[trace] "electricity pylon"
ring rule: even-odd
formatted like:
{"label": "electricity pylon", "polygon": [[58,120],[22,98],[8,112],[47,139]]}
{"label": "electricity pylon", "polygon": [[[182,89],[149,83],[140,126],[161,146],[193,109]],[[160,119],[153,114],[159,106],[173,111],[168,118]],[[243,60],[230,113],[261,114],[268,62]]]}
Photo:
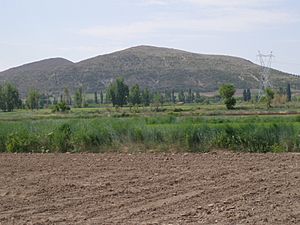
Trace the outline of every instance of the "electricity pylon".
{"label": "electricity pylon", "polygon": [[258,101],[262,100],[260,99],[265,95],[265,91],[267,87],[268,88],[272,87],[272,85],[269,78],[270,78],[270,72],[272,61],[272,59],[274,56],[272,52],[272,50],[270,54],[262,54],[259,50],[257,55],[259,59],[261,67],[260,76],[260,88],[258,97]]}

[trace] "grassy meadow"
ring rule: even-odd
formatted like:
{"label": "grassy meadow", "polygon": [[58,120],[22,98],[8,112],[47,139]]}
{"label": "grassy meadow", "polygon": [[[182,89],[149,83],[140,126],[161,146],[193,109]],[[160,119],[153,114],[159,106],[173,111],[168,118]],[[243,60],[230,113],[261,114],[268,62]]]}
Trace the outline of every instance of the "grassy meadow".
{"label": "grassy meadow", "polygon": [[[277,152],[300,151],[300,110],[293,104],[273,108],[267,111],[263,105],[244,104],[235,110],[227,111],[223,105],[206,105],[188,104],[186,105],[172,105],[160,107],[158,113],[153,107],[125,108],[116,109],[108,106],[93,108],[73,109],[68,113],[53,113],[47,109],[35,111],[21,110],[10,113],[0,113],[0,151],[5,152],[93,152],[116,151],[180,151],[203,152],[215,149],[228,149],[236,151],[255,152]],[[269,113],[273,115],[264,115]]]}

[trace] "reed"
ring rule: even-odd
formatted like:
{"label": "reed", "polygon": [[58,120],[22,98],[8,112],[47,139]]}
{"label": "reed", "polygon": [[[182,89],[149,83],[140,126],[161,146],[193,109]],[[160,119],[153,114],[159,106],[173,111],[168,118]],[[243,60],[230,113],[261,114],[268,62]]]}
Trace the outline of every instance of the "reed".
{"label": "reed", "polygon": [[254,116],[248,117],[186,117],[164,116],[153,116],[151,117],[124,117],[116,118],[112,117],[100,118],[66,119],[52,119],[17,121],[4,121],[0,122],[0,151],[5,152],[63,152],[72,151],[76,152],[87,151],[99,152],[108,151],[112,149],[120,149],[124,146],[132,146],[137,145],[142,151],[143,145],[147,150],[149,147],[164,151],[169,146],[174,146],[184,151],[202,152],[218,148],[223,148],[237,151],[256,152],[275,152],[300,151],[300,125],[298,117],[258,117]]}

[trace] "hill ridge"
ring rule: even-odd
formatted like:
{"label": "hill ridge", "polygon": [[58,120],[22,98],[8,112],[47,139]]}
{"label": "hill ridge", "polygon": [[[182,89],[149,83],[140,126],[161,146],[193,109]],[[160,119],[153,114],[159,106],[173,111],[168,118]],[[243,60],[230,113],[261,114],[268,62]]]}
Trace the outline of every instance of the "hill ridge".
{"label": "hill ridge", "polygon": [[[26,64],[0,72],[0,83],[7,81],[14,83],[24,95],[30,88],[36,88],[43,93],[58,94],[66,87],[72,92],[80,86],[83,86],[86,92],[90,93],[105,89],[116,77],[121,76],[125,78],[126,82],[130,85],[137,83],[143,88],[147,87],[153,89],[163,91],[167,89],[181,90],[189,88],[203,92],[214,91],[223,83],[234,83],[238,89],[249,88],[259,88],[258,80],[261,67],[255,64],[249,60],[234,56],[201,54],[171,48],[159,47],[147,45],[141,45],[110,53],[100,55],[75,63],[60,57],[46,59]],[[272,69],[272,83],[276,86],[285,86],[288,82],[292,83],[293,88],[297,88],[300,84],[300,78],[287,73]]]}

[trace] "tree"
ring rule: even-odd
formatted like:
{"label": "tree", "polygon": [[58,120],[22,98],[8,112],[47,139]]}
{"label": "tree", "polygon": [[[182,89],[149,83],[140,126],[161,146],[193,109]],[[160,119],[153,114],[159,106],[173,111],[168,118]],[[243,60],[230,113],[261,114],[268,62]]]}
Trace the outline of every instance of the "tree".
{"label": "tree", "polygon": [[245,88],[243,91],[243,99],[244,101],[248,101],[247,94],[247,90]]}
{"label": "tree", "polygon": [[52,104],[54,105],[58,103],[56,96],[53,96],[53,99]]}
{"label": "tree", "polygon": [[196,92],[195,101],[196,103],[200,103],[203,102],[203,96],[202,98],[199,92]]}
{"label": "tree", "polygon": [[150,92],[148,88],[146,88],[146,89],[142,91],[142,104],[145,106],[149,106],[151,101],[151,96]]}
{"label": "tree", "polygon": [[107,95],[108,93],[109,98],[114,106],[122,107],[127,104],[128,97],[129,93],[129,87],[124,83],[124,79],[120,77],[121,78],[117,78],[116,81],[111,84],[108,88]]}
{"label": "tree", "polygon": [[42,108],[47,107],[47,103],[48,99],[47,98],[48,96],[44,94],[41,94],[39,98],[39,107]]}
{"label": "tree", "polygon": [[172,94],[169,90],[165,90],[164,93],[166,103],[167,102],[172,102]]}
{"label": "tree", "polygon": [[107,104],[111,103],[111,99],[110,94],[108,90],[106,90],[105,95],[105,103]]}
{"label": "tree", "polygon": [[51,102],[49,98],[50,97],[48,93],[46,94],[44,94],[43,103],[44,107],[47,108],[50,106],[48,105],[52,103]]}
{"label": "tree", "polygon": [[95,104],[98,104],[98,95],[96,90],[94,93],[94,98]]}
{"label": "tree", "polygon": [[75,103],[75,107],[80,108],[84,106],[83,95],[83,88],[81,87],[76,90],[74,99]]}
{"label": "tree", "polygon": [[129,102],[133,105],[137,105],[141,104],[141,94],[140,89],[138,84],[134,85],[130,90],[129,97]]}
{"label": "tree", "polygon": [[22,103],[19,96],[19,93],[16,87],[13,85],[9,83],[5,83],[3,87],[0,86],[0,108],[4,111],[12,112],[15,108],[19,108],[20,107]]}
{"label": "tree", "polygon": [[4,92],[2,87],[0,85],[0,106],[1,110],[6,111],[6,105]]}
{"label": "tree", "polygon": [[246,93],[247,91],[247,101],[250,101],[252,98],[251,94],[251,90],[249,89],[247,89]]}
{"label": "tree", "polygon": [[192,103],[194,100],[194,93],[193,95],[191,88],[190,90],[189,88],[188,93],[186,100],[187,103]]}
{"label": "tree", "polygon": [[164,102],[164,96],[160,93],[156,93],[154,96],[153,102],[155,107],[156,107],[156,111],[159,111],[159,106],[163,106]]}
{"label": "tree", "polygon": [[290,102],[292,98],[291,87],[290,83],[288,83],[286,93],[287,97],[287,101]]}
{"label": "tree", "polygon": [[34,89],[31,89],[28,94],[26,101],[26,104],[28,108],[32,110],[37,109],[39,109],[39,105],[40,95],[38,91]]}
{"label": "tree", "polygon": [[179,102],[185,102],[185,95],[183,90],[181,91],[180,91],[178,96]]}
{"label": "tree", "polygon": [[165,98],[163,94],[160,94],[160,98],[159,101],[161,105],[162,107],[165,102]]}
{"label": "tree", "polygon": [[171,101],[174,105],[176,102],[176,98],[174,88],[171,93]]}
{"label": "tree", "polygon": [[224,99],[224,102],[228,110],[229,109],[234,109],[235,103],[236,105],[236,99],[232,96],[235,94],[236,90],[234,86],[235,85],[229,84],[225,84],[220,87],[219,92],[220,96]]}
{"label": "tree", "polygon": [[243,100],[246,101],[250,101],[251,99],[251,93],[250,89],[244,89],[243,92]]}
{"label": "tree", "polygon": [[100,104],[103,104],[104,102],[104,98],[102,90],[100,92]]}
{"label": "tree", "polygon": [[269,109],[271,107],[271,103],[274,98],[274,94],[275,94],[273,90],[270,88],[266,88],[265,91],[267,103],[267,108]]}
{"label": "tree", "polygon": [[67,89],[65,86],[64,91],[63,97],[61,102],[65,102],[67,105],[71,105],[71,98],[68,88]]}

